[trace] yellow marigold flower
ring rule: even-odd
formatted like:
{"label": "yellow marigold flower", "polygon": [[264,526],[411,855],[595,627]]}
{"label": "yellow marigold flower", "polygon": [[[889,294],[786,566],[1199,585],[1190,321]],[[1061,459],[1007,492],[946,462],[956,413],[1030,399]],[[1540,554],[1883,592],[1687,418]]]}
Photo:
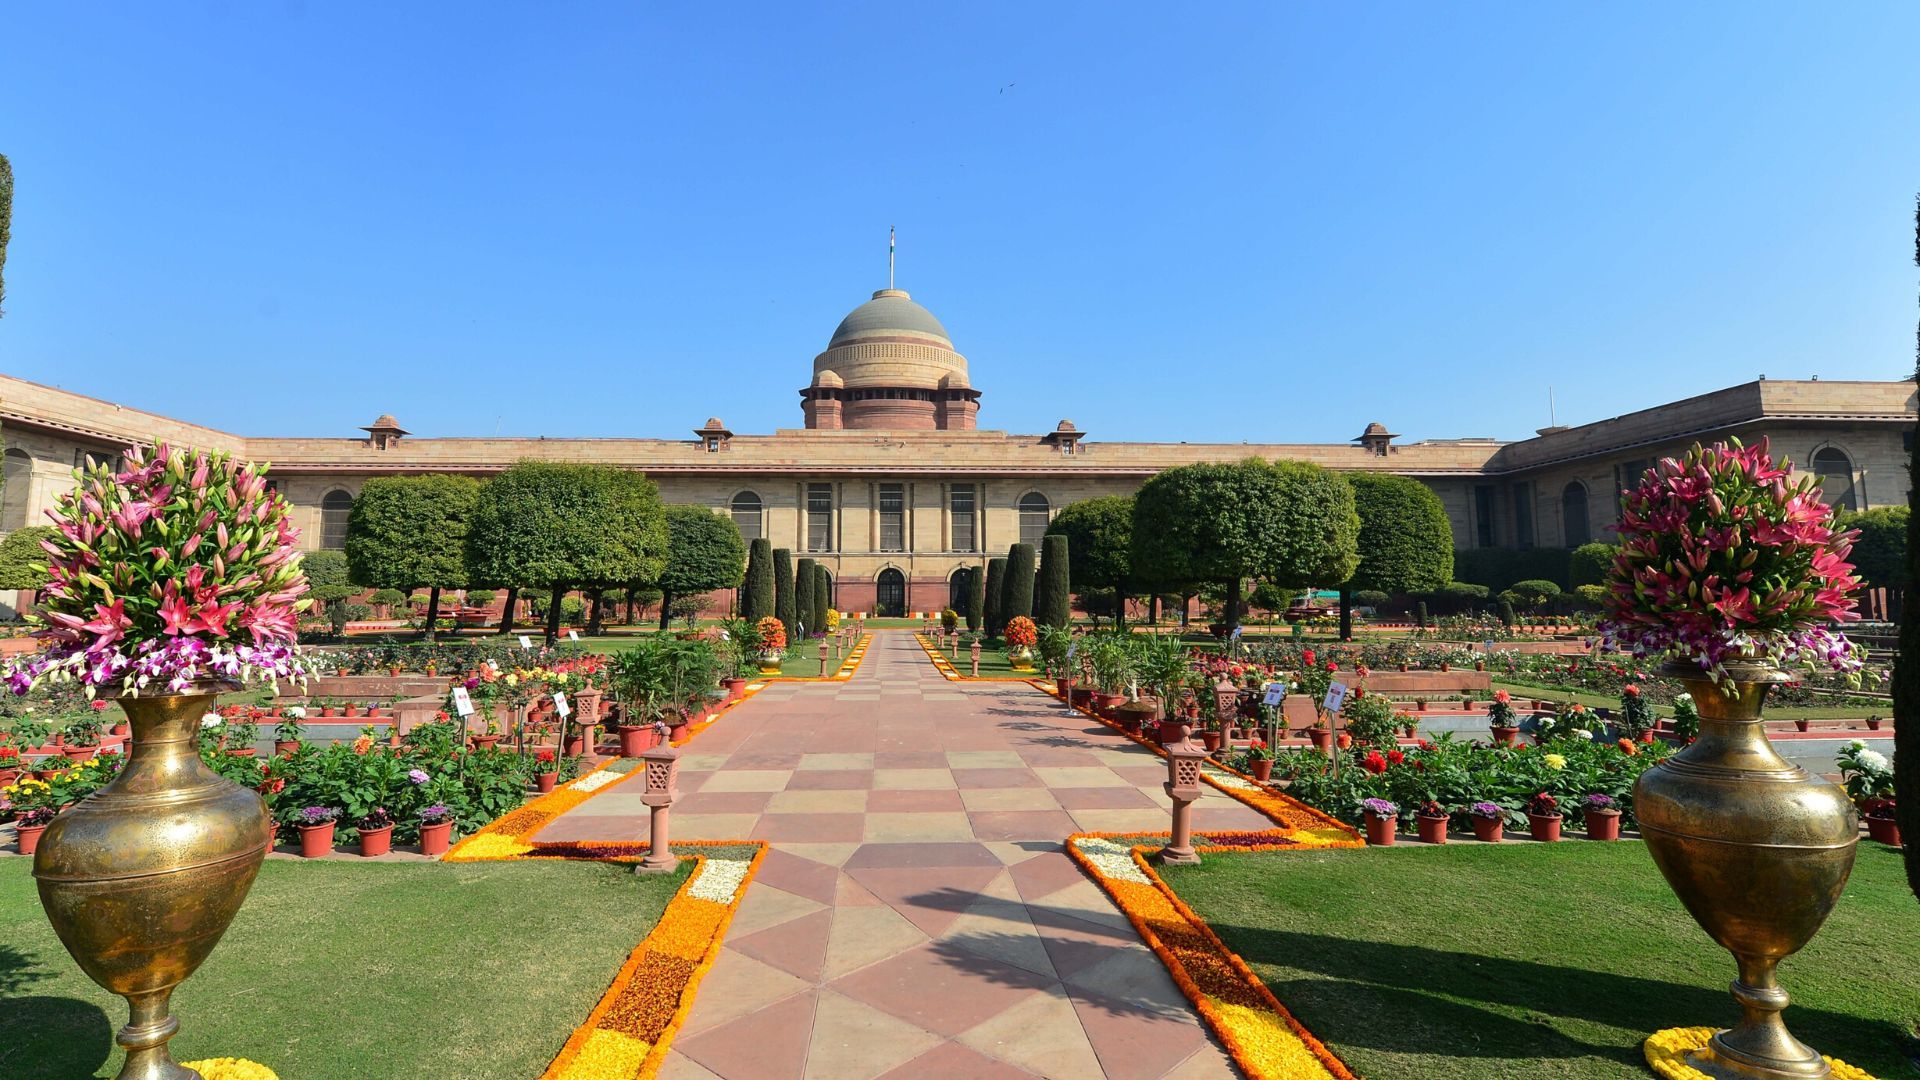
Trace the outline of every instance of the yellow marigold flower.
{"label": "yellow marigold flower", "polygon": [[[1709,1080],[1706,1074],[1692,1066],[1686,1059],[1687,1052],[1705,1047],[1717,1029],[1706,1027],[1681,1027],[1662,1030],[1649,1036],[1643,1044],[1643,1053],[1651,1069],[1666,1080]],[[1867,1071],[1827,1056],[1833,1080],[1875,1080]]]}
{"label": "yellow marigold flower", "polygon": [[517,857],[531,852],[534,847],[513,837],[494,833],[487,833],[471,837],[461,845],[459,849],[445,857],[450,861],[479,861]]}
{"label": "yellow marigold flower", "polygon": [[1542,756],[1548,766],[1556,770],[1563,770],[1566,765],[1566,760],[1563,755],[1556,753],[1548,753]]}
{"label": "yellow marigold flower", "polygon": [[276,1072],[267,1066],[246,1059],[234,1058],[213,1058],[182,1063],[185,1067],[196,1071],[206,1080],[279,1080]]}
{"label": "yellow marigold flower", "polygon": [[588,1036],[580,1052],[560,1075],[565,1080],[629,1080],[637,1074],[650,1048],[649,1044],[620,1032],[598,1029]]}

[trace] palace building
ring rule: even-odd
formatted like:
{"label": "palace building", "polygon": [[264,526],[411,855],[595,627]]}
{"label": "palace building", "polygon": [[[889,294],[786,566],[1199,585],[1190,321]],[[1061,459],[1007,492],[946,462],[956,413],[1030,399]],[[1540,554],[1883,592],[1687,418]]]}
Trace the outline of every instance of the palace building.
{"label": "palace building", "polygon": [[1570,547],[1601,537],[1615,518],[1619,492],[1652,461],[1703,440],[1770,437],[1776,452],[1819,474],[1828,499],[1851,510],[1905,503],[1917,400],[1912,382],[1756,381],[1589,424],[1545,429],[1521,441],[1466,438],[1404,442],[1373,418],[1354,417],[1359,434],[1348,444],[1196,444],[1098,440],[1066,419],[1046,433],[1018,434],[978,427],[983,397],[942,323],[904,291],[885,288],[840,320],[800,392],[803,428],[737,434],[714,416],[680,439],[414,437],[389,413],[345,438],[298,438],[225,432],[0,375],[0,433],[5,443],[0,532],[38,522],[79,463],[157,437],[269,462],[311,548],[340,547],[355,494],[368,476],[441,472],[486,476],[523,459],[594,462],[641,470],[657,482],[666,502],[701,504],[730,517],[748,539],[762,537],[822,563],[832,575],[837,608],[884,613],[936,610],[952,602],[954,573],[1040,537],[1059,508],[1089,497],[1132,492],[1152,474],[1175,465],[1256,457],[1303,459],[1338,470],[1380,470],[1417,478],[1441,495],[1461,549]]}

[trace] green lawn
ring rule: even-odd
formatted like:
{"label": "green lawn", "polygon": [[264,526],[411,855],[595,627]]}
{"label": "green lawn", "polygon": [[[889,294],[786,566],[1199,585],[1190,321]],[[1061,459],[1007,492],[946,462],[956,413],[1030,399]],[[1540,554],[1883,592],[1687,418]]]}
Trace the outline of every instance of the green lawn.
{"label": "green lawn", "polygon": [[[1734,963],[1686,914],[1639,843],[1568,841],[1556,845],[1414,846],[1339,852],[1207,855],[1204,865],[1161,871],[1180,894],[1260,975],[1283,1004],[1367,1080],[1460,1080],[1647,1077],[1639,1043],[1651,1031],[1674,1026],[1729,1025],[1738,1013],[1726,991]],[[1864,842],[1844,899],[1810,947],[1782,964],[1782,981],[1796,1001],[1786,1014],[1790,1028],[1809,1045],[1871,1071],[1880,1080],[1920,1077],[1913,1063],[1920,1003],[1920,905],[1906,885],[1897,851]]]}
{"label": "green lawn", "polygon": [[[1492,683],[1494,690],[1504,689],[1514,696],[1557,702],[1574,701],[1592,708],[1603,707],[1617,709],[1620,703],[1619,697],[1587,692],[1545,688],[1516,682],[1497,680]],[[1870,714],[1891,715],[1891,704],[1877,708],[1862,705],[1842,706],[1768,706],[1764,714],[1770,719],[1784,720],[1805,719],[1861,719]],[[1661,717],[1672,717],[1672,708],[1667,706],[1654,706],[1654,712]],[[1484,699],[1486,695],[1477,693],[1476,697]]]}
{"label": "green lawn", "polygon": [[[1015,671],[1005,655],[1005,642],[997,637],[983,641],[979,673],[982,678],[1038,678],[1044,675],[1036,660],[1032,670],[1024,672]],[[941,639],[934,639],[942,656],[946,658],[963,677],[971,674],[971,640],[963,632],[956,658]]]}
{"label": "green lawn", "polygon": [[[176,1060],[233,1055],[263,1062],[286,1078],[531,1077],[539,1074],[598,1000],[625,958],[655,923],[686,873],[641,878],[624,866],[582,862],[411,864],[269,861],[220,946],[173,998],[182,1029],[171,1043]],[[126,1020],[125,1003],[89,981],[67,955],[44,918],[26,857],[0,858],[0,1077],[112,1077],[121,1063],[111,1033]]]}

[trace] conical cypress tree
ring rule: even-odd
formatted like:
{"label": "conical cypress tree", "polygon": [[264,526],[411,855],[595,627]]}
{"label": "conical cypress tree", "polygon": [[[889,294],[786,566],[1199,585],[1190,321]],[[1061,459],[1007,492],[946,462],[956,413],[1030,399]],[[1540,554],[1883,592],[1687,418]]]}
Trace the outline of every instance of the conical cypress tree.
{"label": "conical cypress tree", "polygon": [[773,551],[769,539],[759,538],[751,542],[745,581],[745,592],[742,615],[754,622],[775,613],[773,558]]}
{"label": "conical cypress tree", "polygon": [[813,611],[810,623],[816,633],[825,634],[828,625],[827,612],[831,606],[830,599],[831,588],[829,574],[824,565],[815,563],[815,580],[812,592]]}
{"label": "conical cypress tree", "polygon": [[988,637],[998,637],[1004,623],[1002,609],[1006,563],[1006,558],[993,558],[988,561],[984,585],[984,629]]}
{"label": "conical cypress tree", "polygon": [[784,626],[790,647],[796,643],[797,613],[792,555],[789,549],[780,548],[773,551],[774,602],[774,613]]}
{"label": "conical cypress tree", "polygon": [[975,566],[968,569],[968,602],[966,614],[968,629],[974,632],[980,631],[985,623],[986,573],[983,567]]}
{"label": "conical cypress tree", "polygon": [[[1902,598],[1899,632],[1899,651],[1894,664],[1892,693],[1896,725],[1894,732],[1896,815],[1904,841],[1904,857],[1910,888],[1920,897],[1920,610],[1920,537],[1920,485],[1920,458],[1920,440],[1915,440],[1909,465],[1909,517],[1907,541],[1908,583]],[[1920,267],[1920,197],[1916,198],[1915,264]],[[1915,381],[1920,384],[1920,335],[1917,335]]]}
{"label": "conical cypress tree", "polygon": [[1031,544],[1017,543],[1010,548],[1007,563],[1003,601],[1003,619],[1009,621],[1014,617],[1024,615],[1031,618],[1034,614],[1035,564],[1035,550]]}
{"label": "conical cypress tree", "polygon": [[1060,534],[1049,534],[1043,538],[1040,569],[1035,600],[1035,619],[1037,623],[1065,629],[1071,624],[1071,591],[1069,573],[1069,541],[1067,536]]}
{"label": "conical cypress tree", "polygon": [[813,590],[817,582],[817,561],[811,558],[803,557],[797,561],[795,568],[795,617],[804,628],[806,634],[820,633],[820,627],[814,620]]}

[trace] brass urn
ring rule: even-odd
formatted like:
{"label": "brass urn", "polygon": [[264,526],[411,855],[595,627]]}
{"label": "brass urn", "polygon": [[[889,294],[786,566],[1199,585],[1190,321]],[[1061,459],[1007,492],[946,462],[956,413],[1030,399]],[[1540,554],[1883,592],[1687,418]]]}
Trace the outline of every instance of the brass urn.
{"label": "brass urn", "polygon": [[130,1022],[115,1034],[126,1053],[120,1080],[185,1080],[199,1075],[173,1062],[166,1045],[180,1024],[169,1013],[170,994],[200,965],[224,933],[255,879],[271,837],[272,822],[260,796],[215,774],[200,760],[196,737],[202,717],[215,707],[218,693],[237,689],[227,684],[201,684],[183,694],[120,699],[131,725],[131,751],[120,775],[92,797],[58,814],[43,837],[32,865],[45,912],[64,945],[91,979],[130,1002]]}
{"label": "brass urn", "polygon": [[1780,757],[1765,734],[1761,711],[1768,688],[1794,678],[1767,662],[1728,662],[1732,685],[1714,684],[1695,664],[1671,663],[1662,672],[1681,681],[1694,698],[1701,728],[1695,743],[1643,774],[1635,786],[1635,813],[1646,844],[1673,890],[1699,924],[1737,959],[1738,975],[1730,989],[1744,1016],[1733,1028],[1717,1032],[1707,1047],[1690,1055],[1690,1064],[1712,1077],[1779,1080],[1827,1077],[1831,1071],[1820,1055],[1790,1035],[1781,1016],[1789,998],[1776,979],[1777,964],[1809,942],[1837,903],[1853,866],[1859,824],[1845,791]]}

